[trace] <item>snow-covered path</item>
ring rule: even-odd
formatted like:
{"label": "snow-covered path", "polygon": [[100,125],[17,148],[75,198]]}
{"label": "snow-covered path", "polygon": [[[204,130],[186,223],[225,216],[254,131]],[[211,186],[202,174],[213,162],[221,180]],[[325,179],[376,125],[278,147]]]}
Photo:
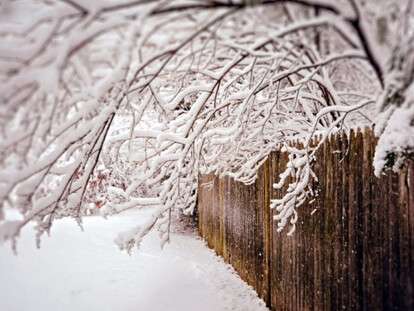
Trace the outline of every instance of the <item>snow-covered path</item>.
{"label": "snow-covered path", "polygon": [[151,234],[143,243],[140,251],[130,256],[120,252],[112,241],[116,233],[136,225],[138,219],[142,219],[142,213],[115,217],[105,220],[99,217],[84,218],[85,232],[81,232],[73,220],[60,220],[53,228],[51,237],[43,237],[41,250],[35,248],[32,228],[27,228],[23,231],[18,246],[19,255],[14,257],[8,245],[0,245],[0,310],[14,311],[49,310],[58,311],[73,310],[80,311],[84,310],[157,311],[219,311],[223,310],[258,311],[268,310],[253,290],[240,280],[230,267],[205,246],[201,240],[192,235],[174,234],[171,243],[161,251],[156,233]]}

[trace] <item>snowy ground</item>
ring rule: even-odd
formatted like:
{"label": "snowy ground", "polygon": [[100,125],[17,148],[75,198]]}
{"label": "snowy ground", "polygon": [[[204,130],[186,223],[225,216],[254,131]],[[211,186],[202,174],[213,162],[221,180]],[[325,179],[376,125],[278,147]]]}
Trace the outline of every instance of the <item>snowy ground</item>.
{"label": "snowy ground", "polygon": [[19,256],[14,256],[8,245],[0,245],[0,310],[9,311],[54,310],[58,311],[73,310],[80,311],[84,310],[157,311],[219,311],[223,310],[250,311],[268,310],[253,290],[249,287],[218,257],[195,236],[190,234],[174,234],[172,243],[161,250],[155,233],[150,235],[143,243],[140,251],[130,256],[120,252],[112,241],[116,233],[136,225],[138,219],[143,219],[142,213],[115,217],[105,220],[99,217],[84,218],[85,232],[81,232],[73,220],[61,220],[54,226],[51,237],[42,238],[42,246],[39,251],[34,245],[33,230],[29,227],[24,230],[18,245]]}

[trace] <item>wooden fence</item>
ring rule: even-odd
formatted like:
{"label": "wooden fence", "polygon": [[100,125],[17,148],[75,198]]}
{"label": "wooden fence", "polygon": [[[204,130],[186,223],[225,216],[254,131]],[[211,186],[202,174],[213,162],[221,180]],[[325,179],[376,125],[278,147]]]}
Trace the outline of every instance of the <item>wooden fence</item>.
{"label": "wooden fence", "polygon": [[200,180],[198,201],[199,231],[211,247],[238,271],[242,279],[255,288],[258,293],[273,310],[414,310],[414,165],[412,161],[399,174],[389,173],[377,179],[373,174],[372,160],[376,141],[371,132],[352,131],[349,136],[343,135],[332,137],[318,152],[314,170],[319,180],[315,187],[320,193],[313,202],[308,202],[299,209],[299,219],[294,236],[287,236],[286,231],[278,234],[272,219],[272,212],[269,207],[271,198],[281,197],[282,191],[272,190],[272,185],[286,166],[287,154],[273,153],[259,171],[259,177],[254,185],[247,186],[227,178],[220,179],[214,176],[202,176]]}

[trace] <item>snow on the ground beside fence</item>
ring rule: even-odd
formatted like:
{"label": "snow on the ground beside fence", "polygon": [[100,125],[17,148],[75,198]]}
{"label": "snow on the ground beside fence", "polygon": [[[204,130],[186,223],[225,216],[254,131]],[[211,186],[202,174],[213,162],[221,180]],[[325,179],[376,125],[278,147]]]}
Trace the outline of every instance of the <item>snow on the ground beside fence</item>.
{"label": "snow on the ground beside fence", "polygon": [[52,229],[51,237],[43,237],[41,248],[36,250],[32,227],[25,228],[18,243],[18,257],[14,256],[9,245],[0,245],[0,310],[14,311],[49,310],[81,310],[164,311],[213,311],[230,310],[251,311],[268,310],[253,290],[238,277],[230,266],[225,263],[204,245],[203,241],[191,234],[173,234],[172,242],[161,251],[156,232],[151,233],[142,243],[140,251],[136,251],[130,256],[120,252],[112,241],[118,232],[134,226],[150,214],[142,211],[134,214],[112,217],[107,220],[97,217],[84,218],[85,231],[81,232],[79,228],[73,220],[66,219],[58,221]]}

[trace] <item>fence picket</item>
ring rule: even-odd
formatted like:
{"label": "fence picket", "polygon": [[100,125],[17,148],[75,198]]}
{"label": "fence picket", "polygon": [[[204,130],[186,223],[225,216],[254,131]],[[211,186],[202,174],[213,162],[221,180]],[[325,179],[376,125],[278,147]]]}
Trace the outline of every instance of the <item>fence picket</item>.
{"label": "fence picket", "polygon": [[229,178],[220,179],[215,176],[201,176],[197,206],[200,234],[212,248],[236,269],[242,278],[255,288],[258,293],[273,310],[414,310],[414,161],[409,161],[407,167],[397,174],[390,172],[380,178],[373,176],[372,161],[377,140],[370,129],[362,131],[358,129],[332,136],[324,146],[317,152],[314,170],[319,179],[313,188],[318,191],[318,196],[298,209],[300,217],[295,234],[289,237],[285,232],[277,233],[269,206],[271,198],[280,197],[286,189],[274,190],[272,185],[286,166],[287,160],[286,154],[274,152],[260,169],[256,183],[247,187]]}

